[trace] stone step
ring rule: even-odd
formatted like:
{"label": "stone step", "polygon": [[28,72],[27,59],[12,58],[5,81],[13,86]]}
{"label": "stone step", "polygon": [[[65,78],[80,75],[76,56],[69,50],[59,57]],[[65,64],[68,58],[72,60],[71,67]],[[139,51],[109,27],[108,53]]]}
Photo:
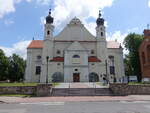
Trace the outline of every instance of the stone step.
{"label": "stone step", "polygon": [[109,96],[113,95],[112,91],[108,88],[53,88],[52,92],[52,96]]}

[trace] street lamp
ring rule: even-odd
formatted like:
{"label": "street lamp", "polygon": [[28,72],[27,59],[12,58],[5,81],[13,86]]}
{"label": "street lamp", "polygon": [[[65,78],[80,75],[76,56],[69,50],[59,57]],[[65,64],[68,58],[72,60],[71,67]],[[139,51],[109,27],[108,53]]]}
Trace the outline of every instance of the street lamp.
{"label": "street lamp", "polygon": [[108,78],[109,80],[108,75],[108,70],[107,65],[108,67],[107,59],[105,60],[106,70],[106,78],[108,83]]}
{"label": "street lamp", "polygon": [[48,83],[48,64],[49,56],[46,56],[47,66],[47,72],[46,79],[46,83]]}
{"label": "street lamp", "polygon": [[106,77],[108,72],[107,71],[107,60],[105,60],[106,70]]}

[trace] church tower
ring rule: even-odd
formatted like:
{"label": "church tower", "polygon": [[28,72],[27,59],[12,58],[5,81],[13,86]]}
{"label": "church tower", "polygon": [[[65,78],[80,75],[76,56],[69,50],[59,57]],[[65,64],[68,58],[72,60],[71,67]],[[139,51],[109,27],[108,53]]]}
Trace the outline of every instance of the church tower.
{"label": "church tower", "polygon": [[97,47],[97,56],[101,61],[101,66],[100,71],[101,69],[103,73],[100,74],[106,74],[107,77],[107,72],[108,68],[107,63],[107,46],[106,35],[104,23],[104,19],[101,17],[101,13],[99,10],[99,16],[96,21],[97,26],[96,27],[96,33]]}
{"label": "church tower", "polygon": [[49,65],[49,60],[53,58],[53,48],[54,42],[53,42],[54,40],[53,35],[54,27],[53,23],[54,19],[51,15],[51,8],[49,11],[49,14],[46,18],[46,24],[44,26],[44,35],[43,46],[42,61],[42,65],[43,63],[42,68],[42,74],[40,80],[41,80],[40,82],[44,83],[49,81],[48,78],[48,69],[46,68],[50,67],[46,65]]}
{"label": "church tower", "polygon": [[104,23],[104,19],[101,17],[101,13],[99,10],[99,16],[97,20],[96,21],[97,26],[96,27],[96,32],[97,46],[97,57],[101,59],[102,63],[106,61],[107,57],[107,48],[106,35]]}
{"label": "church tower", "polygon": [[99,10],[99,16],[96,21],[97,26],[96,29],[96,34],[97,40],[102,40],[106,41],[106,36],[104,22],[104,20],[105,19],[101,18],[101,13]]}

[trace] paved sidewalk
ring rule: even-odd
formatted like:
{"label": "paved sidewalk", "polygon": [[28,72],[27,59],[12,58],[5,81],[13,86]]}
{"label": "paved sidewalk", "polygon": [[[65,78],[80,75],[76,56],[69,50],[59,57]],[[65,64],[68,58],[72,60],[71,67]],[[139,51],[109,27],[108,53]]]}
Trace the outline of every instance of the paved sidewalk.
{"label": "paved sidewalk", "polygon": [[108,102],[113,101],[150,101],[150,95],[131,95],[129,96],[80,96],[76,97],[78,96],[60,97],[35,97],[29,98],[13,97],[0,97],[0,101],[2,102],[9,103],[27,103],[42,102],[82,102],[80,101],[85,102],[89,102],[89,101],[91,102],[102,101],[106,102],[104,101]]}

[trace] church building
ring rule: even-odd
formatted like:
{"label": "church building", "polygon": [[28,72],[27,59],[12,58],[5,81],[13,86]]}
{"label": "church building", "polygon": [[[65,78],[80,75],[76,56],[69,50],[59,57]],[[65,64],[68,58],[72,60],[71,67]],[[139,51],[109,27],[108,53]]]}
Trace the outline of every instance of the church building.
{"label": "church building", "polygon": [[144,32],[144,38],[139,48],[139,52],[141,67],[142,77],[142,81],[150,81],[150,30],[149,29],[145,29]]}
{"label": "church building", "polygon": [[49,11],[49,15],[46,18],[46,23],[44,26],[44,40],[32,40],[32,41],[27,48],[27,60],[25,76],[25,82],[38,82],[42,83],[55,82],[97,82],[107,80],[110,82],[114,82],[115,81],[120,82],[125,75],[124,72],[123,53],[123,49],[121,46],[121,44],[116,41],[106,41],[106,30],[104,24],[104,20],[101,16],[101,13],[99,13],[99,16],[96,21],[96,36],[94,36],[89,32],[78,18],[73,18],[59,34],[53,37],[54,27],[53,23],[54,19],[51,15],[51,11]]}

